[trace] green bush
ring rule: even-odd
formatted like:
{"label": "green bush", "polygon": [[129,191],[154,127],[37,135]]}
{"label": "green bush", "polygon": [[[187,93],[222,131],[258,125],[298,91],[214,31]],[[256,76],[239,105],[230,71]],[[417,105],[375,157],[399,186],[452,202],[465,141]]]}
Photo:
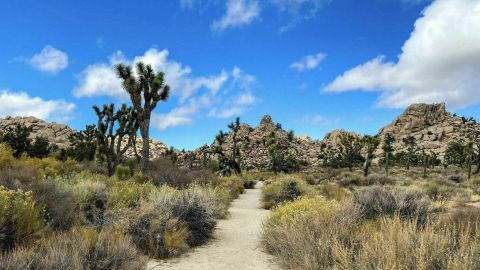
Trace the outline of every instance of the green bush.
{"label": "green bush", "polygon": [[42,209],[35,204],[31,192],[25,192],[21,190],[8,190],[4,187],[0,185],[0,251],[9,250],[19,245],[23,245],[31,243],[36,239],[40,237],[45,226],[45,222],[41,219]]}
{"label": "green bush", "polygon": [[141,199],[145,199],[157,188],[150,183],[146,183],[140,184],[135,182],[129,181],[122,181],[114,184],[111,188],[108,194],[108,203],[109,207],[117,209],[120,208],[129,208],[133,207],[138,206]]}
{"label": "green bush", "polygon": [[263,187],[262,192],[262,198],[261,196],[262,205],[265,209],[269,209],[276,206],[281,203],[286,202],[292,201],[301,196],[309,194],[312,190],[310,186],[302,180],[298,180],[293,178],[283,178]]}
{"label": "green bush", "polygon": [[115,170],[115,175],[117,178],[118,179],[123,181],[128,179],[132,177],[132,171],[129,167],[121,165],[118,165]]}

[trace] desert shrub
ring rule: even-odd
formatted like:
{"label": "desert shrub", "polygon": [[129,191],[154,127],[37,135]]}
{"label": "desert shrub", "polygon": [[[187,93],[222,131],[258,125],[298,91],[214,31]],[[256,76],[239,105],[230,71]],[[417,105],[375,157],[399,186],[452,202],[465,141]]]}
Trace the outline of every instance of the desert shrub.
{"label": "desert shrub", "polygon": [[334,201],[330,201],[321,196],[310,198],[301,198],[290,203],[285,204],[280,206],[270,213],[268,220],[265,224],[271,225],[275,225],[279,224],[283,222],[287,222],[305,215],[312,215],[320,211],[326,214],[330,214],[340,210],[340,204]]}
{"label": "desert shrub", "polygon": [[113,208],[117,208],[134,207],[138,205],[141,199],[146,199],[155,188],[152,183],[146,183],[140,184],[130,181],[124,181],[116,183],[112,186],[108,195],[108,201],[109,207]]}
{"label": "desert shrub", "polygon": [[433,213],[433,209],[429,200],[423,193],[415,190],[410,190],[396,189],[390,190],[379,187],[372,187],[358,190],[354,192],[353,199],[354,204],[361,209],[362,215],[367,219],[372,219],[384,216],[389,216],[391,217],[397,215],[403,220],[416,220],[420,224],[425,224]]}
{"label": "desert shrub", "polygon": [[190,185],[195,183],[200,184],[207,184],[217,179],[214,173],[208,170],[202,169],[192,170],[181,168],[174,163],[171,159],[164,157],[155,160],[150,163],[149,168],[145,173],[145,176],[152,180],[155,185],[158,186],[165,184],[173,187],[180,188],[186,188]]}
{"label": "desert shrub", "polygon": [[219,178],[219,181],[215,185],[228,191],[230,196],[231,200],[238,198],[240,194],[244,193],[245,188],[244,185],[243,179],[237,176],[231,176],[229,177],[223,177]]}
{"label": "desert shrub", "polygon": [[394,185],[396,181],[394,178],[383,175],[377,174],[372,174],[368,176],[367,176],[365,180],[365,185],[375,185],[373,184],[380,185]]}
{"label": "desert shrub", "polygon": [[228,207],[222,198],[221,191],[217,189],[194,186],[184,190],[175,190],[164,186],[152,193],[150,199],[142,204],[140,214],[133,217],[128,227],[127,232],[132,238],[137,247],[145,253],[158,258],[164,258],[179,255],[188,247],[198,246],[204,244],[211,236],[216,224],[216,217],[221,217],[225,215]]}
{"label": "desert shrub", "polygon": [[13,165],[15,161],[15,159],[13,155],[13,151],[6,144],[0,143],[0,169],[3,169],[9,167]]}
{"label": "desert shrub", "polygon": [[148,210],[137,217],[133,220],[128,228],[128,232],[136,246],[146,254],[156,258],[166,258],[180,255],[183,252],[189,247],[187,241],[189,237],[189,232],[187,226],[182,222],[172,217],[170,213],[161,214],[151,210]]}
{"label": "desert shrub", "polygon": [[449,175],[449,180],[454,181],[452,182],[460,183],[464,181],[464,178],[460,175],[451,175],[450,177]]}
{"label": "desert shrub", "polygon": [[244,179],[243,185],[245,189],[254,189],[257,183],[257,181],[250,179]]}
{"label": "desert shrub", "polygon": [[448,226],[453,227],[457,229],[467,229],[476,234],[479,228],[480,224],[480,209],[475,207],[466,207],[464,208],[457,208],[447,215],[443,216],[442,222]]}
{"label": "desert shrub", "polygon": [[279,207],[272,212],[264,223],[262,240],[263,244],[268,252],[276,256],[281,266],[286,269],[306,269],[310,270],[319,269],[329,269],[335,262],[332,256],[333,249],[340,239],[348,239],[351,232],[357,223],[358,218],[358,213],[354,211],[341,211],[341,206],[337,203],[320,198],[312,199],[301,199],[292,203],[288,203]]}
{"label": "desert shrub", "polygon": [[[402,220],[399,216],[385,217],[375,220],[363,220],[362,215],[355,207],[334,205],[323,204],[318,200],[318,205],[301,209],[300,204],[307,204],[313,199],[301,200],[280,207],[273,211],[264,224],[263,237],[263,243],[267,251],[276,256],[281,265],[286,269],[304,269],[308,270],[327,269],[479,269],[480,263],[478,256],[480,249],[478,242],[480,236],[478,232],[472,230],[467,226],[459,227],[452,223],[428,222],[420,227],[416,220]],[[279,215],[283,218],[274,218]]]}
{"label": "desert shrub", "polygon": [[324,183],[326,184],[322,184],[315,186],[315,188],[321,196],[322,195],[328,199],[333,199],[338,201],[342,201],[347,199],[351,197],[351,192],[344,188],[334,183]]}
{"label": "desert shrub", "polygon": [[344,172],[336,176],[336,179],[338,179],[337,183],[341,186],[343,187],[358,186],[365,186],[366,181],[364,176],[360,174],[348,172]]}
{"label": "desert shrub", "polygon": [[54,235],[40,242],[37,246],[29,248],[17,249],[9,254],[0,255],[0,269],[13,270],[63,269],[88,270],[92,269],[101,270],[108,270],[112,269],[125,270],[136,270],[145,269],[146,259],[135,248],[128,237],[115,230],[110,229],[99,233],[92,230],[75,230]]}
{"label": "desert shrub", "polygon": [[37,205],[44,209],[42,216],[54,230],[66,230],[72,227],[78,221],[78,205],[76,202],[73,192],[68,190],[62,189],[54,181],[43,181],[30,184],[26,187],[33,192],[33,198]]}
{"label": "desert shrub", "polygon": [[360,243],[360,247],[353,248],[352,244],[345,246],[338,246],[333,253],[337,260],[336,267],[346,269],[391,269],[399,268],[404,269],[478,269],[480,265],[477,255],[480,250],[478,243],[478,235],[471,235],[468,231],[448,226],[436,226],[436,224],[428,224],[424,227],[419,227],[415,221],[403,221],[399,218],[386,218],[381,220],[378,229],[374,230],[368,226],[361,229],[360,233],[349,241]]}
{"label": "desert shrub", "polygon": [[284,178],[276,181],[271,184],[267,185],[262,188],[262,198],[261,196],[262,205],[265,209],[269,209],[281,203],[295,200],[297,198],[311,192],[311,188],[303,181],[292,178]]}
{"label": "desert shrub", "polygon": [[129,179],[131,176],[132,178],[132,171],[129,167],[121,165],[118,165],[115,170],[115,176],[120,180],[124,180],[122,181]]}
{"label": "desert shrub", "polygon": [[108,270],[111,269],[128,270],[133,269],[141,270],[145,269],[146,262],[146,258],[143,257],[135,247],[131,241],[131,239],[115,229],[108,228],[108,229],[103,230],[95,237],[86,238],[84,233],[83,239],[88,239],[89,249],[87,254],[91,256],[88,257],[88,269]]}
{"label": "desert shrub", "polygon": [[41,219],[42,209],[35,204],[31,192],[25,192],[21,190],[9,190],[2,186],[0,186],[0,251],[10,250],[16,246],[30,243],[41,236],[42,232],[45,227],[45,222]]}
{"label": "desert shrub", "polygon": [[450,198],[452,194],[452,190],[450,187],[443,185],[438,182],[429,182],[424,185],[423,188],[430,199],[435,200],[445,200]]}
{"label": "desert shrub", "polygon": [[64,171],[63,169],[62,162],[54,158],[50,157],[41,159],[28,157],[23,155],[20,160],[23,164],[37,169],[37,178],[43,179],[51,177],[54,177],[62,175]]}
{"label": "desert shrub", "polygon": [[164,213],[170,213],[173,217],[178,219],[186,224],[190,233],[190,236],[188,242],[190,246],[198,246],[204,244],[212,234],[216,224],[215,215],[215,209],[208,207],[215,204],[215,199],[214,194],[203,192],[198,188],[193,189],[187,190],[174,194],[174,196],[167,195],[166,197],[158,196],[153,199],[154,208]]}
{"label": "desert shrub", "polygon": [[102,227],[104,222],[104,217],[107,205],[107,198],[108,200],[107,190],[105,184],[97,182],[81,182],[75,186],[75,193],[84,217],[86,224],[91,226],[98,227]]}

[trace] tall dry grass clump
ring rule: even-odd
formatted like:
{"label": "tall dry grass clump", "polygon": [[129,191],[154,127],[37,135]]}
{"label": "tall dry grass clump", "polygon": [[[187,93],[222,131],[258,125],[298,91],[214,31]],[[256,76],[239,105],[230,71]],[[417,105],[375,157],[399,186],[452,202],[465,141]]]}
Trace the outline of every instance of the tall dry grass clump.
{"label": "tall dry grass clump", "polygon": [[424,219],[412,218],[419,213],[416,209],[411,211],[412,215],[402,216],[400,211],[405,203],[405,195],[400,195],[400,207],[392,207],[391,216],[389,211],[377,212],[383,214],[367,216],[365,210],[354,204],[341,204],[321,198],[305,198],[280,206],[272,212],[264,223],[263,242],[266,250],[277,257],[281,265],[286,269],[304,269],[308,270],[327,269],[445,269],[480,269],[480,232],[476,229],[479,225],[480,211],[470,211],[459,213],[440,219],[434,219],[428,211]]}

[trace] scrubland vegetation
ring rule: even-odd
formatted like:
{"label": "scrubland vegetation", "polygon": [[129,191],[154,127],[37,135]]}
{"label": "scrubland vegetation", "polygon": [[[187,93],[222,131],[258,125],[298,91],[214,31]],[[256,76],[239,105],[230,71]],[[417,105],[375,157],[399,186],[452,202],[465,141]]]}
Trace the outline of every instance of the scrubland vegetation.
{"label": "scrubland vegetation", "polygon": [[127,164],[118,167],[115,176],[97,172],[104,170],[93,162],[79,163],[71,160],[61,161],[49,156],[42,159],[23,156],[16,159],[8,146],[0,143],[0,269],[144,269],[147,258],[165,258],[177,256],[193,247],[204,244],[211,236],[218,220],[227,217],[230,202],[244,191],[244,186],[251,187],[251,181],[245,181],[239,177],[222,178],[207,170],[191,170],[187,172],[163,159],[152,161],[151,168],[144,173],[134,168],[131,172]]}
{"label": "scrubland vegetation", "polygon": [[263,207],[274,209],[264,222],[263,235],[263,243],[266,250],[275,256],[285,269],[479,269],[480,239],[480,210],[470,204],[479,200],[478,186],[480,179],[478,175],[472,176],[470,180],[456,168],[435,168],[430,170],[428,178],[423,178],[423,170],[419,168],[408,169],[396,167],[390,168],[390,177],[385,176],[381,167],[374,167],[371,175],[365,177],[361,170],[348,171],[340,169],[324,168],[315,172],[280,176],[267,181],[262,192]]}

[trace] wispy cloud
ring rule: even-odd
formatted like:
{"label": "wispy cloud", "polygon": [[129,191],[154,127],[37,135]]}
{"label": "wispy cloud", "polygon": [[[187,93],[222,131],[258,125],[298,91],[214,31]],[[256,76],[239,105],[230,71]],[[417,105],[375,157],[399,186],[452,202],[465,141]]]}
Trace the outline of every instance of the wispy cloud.
{"label": "wispy cloud", "polygon": [[211,26],[212,30],[217,32],[221,32],[229,28],[234,28],[244,26],[252,23],[255,19],[259,17],[261,9],[258,1],[254,0],[228,0],[226,3],[226,12],[220,19],[213,22]]}
{"label": "wispy cloud", "polygon": [[295,62],[290,65],[290,68],[294,69],[298,71],[304,71],[311,70],[317,68],[320,63],[325,59],[326,55],[322,53],[318,53],[313,55],[308,55],[304,57],[298,61]]}
{"label": "wispy cloud", "polygon": [[334,119],[330,118],[317,114],[316,115],[306,116],[305,115],[302,119],[302,122],[309,125],[329,125],[338,123],[340,120],[337,118]]}

